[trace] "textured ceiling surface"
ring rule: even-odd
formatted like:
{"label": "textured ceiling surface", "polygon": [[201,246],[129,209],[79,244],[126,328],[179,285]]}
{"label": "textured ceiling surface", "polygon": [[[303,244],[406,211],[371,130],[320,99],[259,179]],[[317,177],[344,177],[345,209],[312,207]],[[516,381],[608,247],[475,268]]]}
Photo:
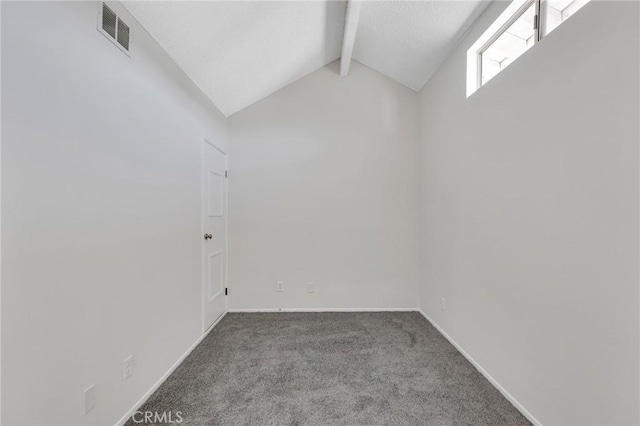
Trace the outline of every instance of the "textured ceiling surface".
{"label": "textured ceiling surface", "polygon": [[484,0],[450,1],[429,0],[427,1],[393,1],[367,2],[362,5],[353,54],[353,59],[377,71],[414,90],[420,90],[437,69],[471,25],[491,2]]}
{"label": "textured ceiling surface", "polygon": [[346,1],[316,1],[302,2],[280,1],[194,1],[128,1],[123,4],[224,114],[228,116],[333,61],[340,57],[346,8]]}
{"label": "textured ceiling surface", "polygon": [[[345,21],[346,1],[335,0],[295,1],[125,1],[125,6],[224,114],[228,116],[242,109],[339,58]],[[446,57],[467,29],[490,3],[486,0],[429,0],[363,1],[357,28],[353,59],[414,90],[420,90]]]}

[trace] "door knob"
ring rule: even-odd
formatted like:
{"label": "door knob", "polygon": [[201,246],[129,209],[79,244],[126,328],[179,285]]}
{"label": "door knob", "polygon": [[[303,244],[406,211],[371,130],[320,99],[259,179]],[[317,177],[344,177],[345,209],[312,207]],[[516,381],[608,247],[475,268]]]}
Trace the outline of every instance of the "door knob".
{"label": "door knob", "polygon": [[212,239],[212,234],[205,234],[204,237],[205,241],[206,240]]}

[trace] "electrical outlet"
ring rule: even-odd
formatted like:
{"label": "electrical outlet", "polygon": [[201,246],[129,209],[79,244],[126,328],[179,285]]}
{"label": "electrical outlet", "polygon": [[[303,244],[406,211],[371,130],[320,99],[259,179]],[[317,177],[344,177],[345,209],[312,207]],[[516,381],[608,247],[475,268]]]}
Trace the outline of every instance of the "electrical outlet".
{"label": "electrical outlet", "polygon": [[443,298],[441,298],[441,310],[444,311],[446,310],[446,300],[443,296]]}
{"label": "electrical outlet", "polygon": [[127,380],[133,373],[133,354],[130,355],[124,359],[123,364],[123,380]]}
{"label": "electrical outlet", "polygon": [[312,282],[308,282],[307,285],[307,292],[310,293],[314,293],[314,283]]}
{"label": "electrical outlet", "polygon": [[277,281],[276,286],[276,291],[279,292],[283,292],[284,290],[284,282],[282,281]]}
{"label": "electrical outlet", "polygon": [[96,401],[95,384],[92,384],[84,390],[84,413],[86,414],[92,410],[95,406],[96,405]]}

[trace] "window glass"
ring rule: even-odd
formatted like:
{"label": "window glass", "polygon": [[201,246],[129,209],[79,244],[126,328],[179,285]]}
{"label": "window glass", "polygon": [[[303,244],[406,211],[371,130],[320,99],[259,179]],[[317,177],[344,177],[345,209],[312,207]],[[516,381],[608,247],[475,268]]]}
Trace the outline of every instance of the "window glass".
{"label": "window glass", "polygon": [[536,10],[536,5],[534,1],[518,19],[514,22],[487,48],[481,54],[481,74],[482,84],[484,84],[505,68],[526,51],[535,44],[537,32],[534,26]]}
{"label": "window glass", "polygon": [[507,67],[520,56],[548,34],[567,20],[591,0],[512,0],[502,13],[476,41],[467,51],[467,98],[483,85]]}
{"label": "window glass", "polygon": [[545,17],[544,21],[545,23],[545,35],[552,31],[565,21],[590,0],[547,0],[542,3],[543,12]]}

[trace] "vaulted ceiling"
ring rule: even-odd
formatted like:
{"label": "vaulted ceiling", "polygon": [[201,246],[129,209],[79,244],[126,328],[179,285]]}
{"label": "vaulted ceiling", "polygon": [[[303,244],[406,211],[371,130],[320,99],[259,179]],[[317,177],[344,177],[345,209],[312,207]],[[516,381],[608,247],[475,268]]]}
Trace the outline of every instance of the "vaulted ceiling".
{"label": "vaulted ceiling", "polygon": [[[346,1],[126,1],[125,6],[223,113],[229,116],[314,71],[340,58],[345,24]],[[488,0],[443,0],[397,1],[364,1],[360,9],[353,49],[353,59],[414,90],[421,89],[469,27],[488,5]]]}

